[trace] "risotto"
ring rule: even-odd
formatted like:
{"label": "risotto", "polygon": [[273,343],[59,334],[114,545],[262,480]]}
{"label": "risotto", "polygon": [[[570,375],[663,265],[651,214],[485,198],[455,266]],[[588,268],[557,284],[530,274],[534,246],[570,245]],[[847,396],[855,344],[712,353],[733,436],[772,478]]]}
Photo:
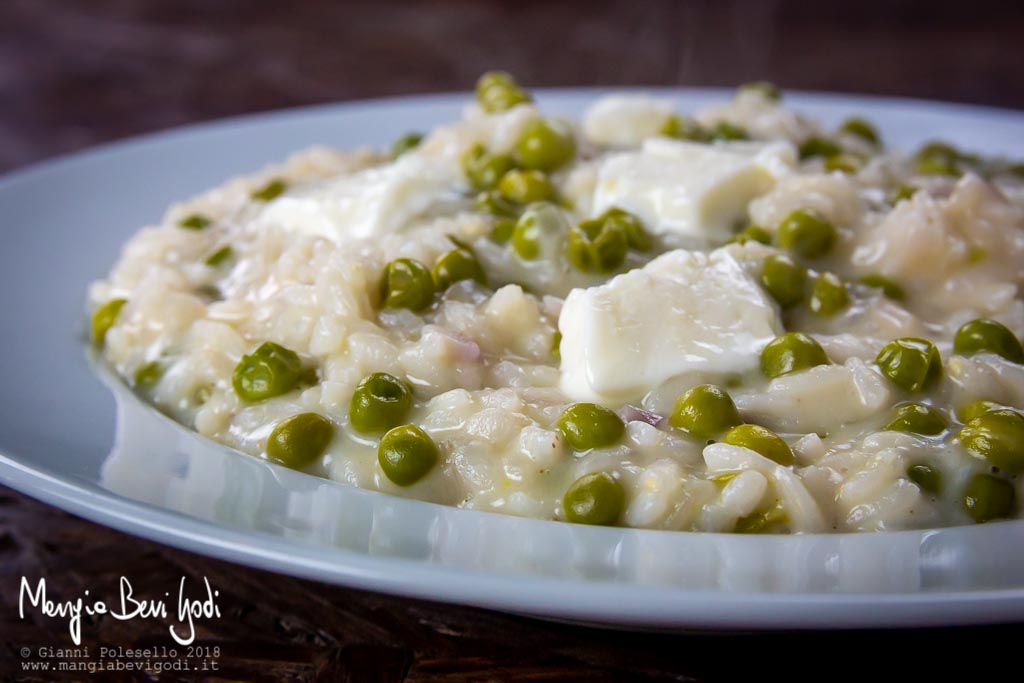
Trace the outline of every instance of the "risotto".
{"label": "risotto", "polygon": [[112,272],[89,290],[93,340],[104,358],[146,401],[204,436],[259,458],[356,486],[453,506],[578,523],[721,532],[774,533],[873,531],[978,523],[1019,516],[1024,483],[1024,302],[1024,167],[933,141],[911,154],[887,148],[871,122],[852,117],[833,131],[787,107],[777,89],[763,82],[740,87],[731,100],[695,113],[678,112],[670,99],[615,94],[596,100],[579,122],[544,114],[510,75],[492,72],[481,78],[461,120],[398,140],[390,151],[313,148],[249,177],[235,179],[168,210],[161,223],[142,229],[128,242]]}

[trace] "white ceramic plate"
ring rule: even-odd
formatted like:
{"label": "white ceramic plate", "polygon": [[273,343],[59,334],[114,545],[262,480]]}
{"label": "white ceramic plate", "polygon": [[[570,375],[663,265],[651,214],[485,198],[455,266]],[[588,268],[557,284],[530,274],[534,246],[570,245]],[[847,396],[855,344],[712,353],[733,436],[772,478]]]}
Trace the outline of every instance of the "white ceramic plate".
{"label": "white ceramic plate", "polygon": [[[241,118],[149,136],[32,167],[0,180],[0,482],[71,512],[132,534],[228,560],[336,584],[549,617],[620,626],[683,629],[807,628],[981,623],[1024,619],[1024,520],[940,530],[893,533],[758,537],[586,527],[448,508],[361,490],[279,468],[212,443],[164,419],[90,362],[84,344],[86,286],[109,269],[122,243],[140,226],[158,219],[167,205],[313,144],[383,146],[405,131],[426,129],[457,117],[468,95],[446,95],[329,106]],[[872,98],[789,94],[788,104],[833,124],[855,112],[876,120],[888,142],[909,147],[936,136],[970,149],[1024,158],[1024,114],[965,106]],[[540,104],[548,111],[578,115],[598,91],[556,90],[539,93]],[[670,90],[684,112],[728,96],[724,90]]]}

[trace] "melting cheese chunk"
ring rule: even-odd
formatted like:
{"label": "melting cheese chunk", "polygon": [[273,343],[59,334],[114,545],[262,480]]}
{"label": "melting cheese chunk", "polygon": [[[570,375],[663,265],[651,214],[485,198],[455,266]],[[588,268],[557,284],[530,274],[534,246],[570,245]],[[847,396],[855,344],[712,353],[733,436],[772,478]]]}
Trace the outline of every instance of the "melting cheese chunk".
{"label": "melting cheese chunk", "polygon": [[773,379],[766,390],[734,392],[734,399],[743,416],[775,430],[805,433],[831,430],[846,424],[865,419],[888,408],[895,401],[889,383],[864,360],[852,357],[843,365],[822,365]]}
{"label": "melting cheese chunk", "polygon": [[665,99],[656,99],[641,95],[612,95],[601,98],[588,109],[583,120],[583,131],[587,139],[597,144],[609,147],[630,147],[637,146],[646,138],[658,135],[675,110],[673,101]]}
{"label": "melting cheese chunk", "polygon": [[273,200],[264,210],[258,221],[265,225],[275,225],[297,233],[324,237],[337,241],[365,238],[398,231],[437,205],[457,199],[458,175],[448,164],[433,163],[411,153],[393,162],[336,178],[324,183]]}
{"label": "melting cheese chunk", "polygon": [[562,390],[574,400],[613,402],[637,398],[672,377],[690,371],[721,372],[741,372],[757,366],[762,348],[782,330],[777,310],[760,287],[725,249],[708,254],[677,250],[662,255],[644,267],[618,276],[600,286],[571,291],[559,317]]}
{"label": "melting cheese chunk", "polygon": [[693,143],[658,137],[646,140],[641,150],[612,155],[604,161],[599,172],[593,209],[595,216],[612,207],[624,208],[640,217],[648,229],[656,233],[675,233],[711,241],[726,240],[746,215],[747,205],[751,200],[771,190],[779,177],[788,173],[795,160],[794,148],[787,142],[759,143],[746,142],[707,144]]}

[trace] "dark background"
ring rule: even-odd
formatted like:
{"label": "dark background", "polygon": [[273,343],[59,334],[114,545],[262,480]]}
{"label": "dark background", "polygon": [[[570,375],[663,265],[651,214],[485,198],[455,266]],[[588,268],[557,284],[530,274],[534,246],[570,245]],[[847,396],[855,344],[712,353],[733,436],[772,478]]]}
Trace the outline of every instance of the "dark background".
{"label": "dark background", "polygon": [[[766,78],[786,88],[925,97],[1024,109],[1024,3],[992,0],[828,2],[824,0],[687,2],[652,1],[372,2],[200,0],[0,0],[0,171],[116,138],[234,114],[340,100],[471,88],[476,77],[489,67],[511,70],[526,85],[729,85]],[[17,617],[17,587],[21,576],[48,576],[52,589],[73,597],[88,588],[112,595],[122,574],[172,591],[183,574],[195,582],[205,575],[221,590],[225,616],[203,627],[198,644],[222,646],[221,671],[207,680],[475,681],[480,680],[744,680],[751,677],[822,678],[830,669],[808,664],[811,653],[831,659],[841,676],[889,677],[898,669],[944,679],[957,659],[972,660],[976,676],[1011,663],[1017,652],[991,646],[1021,639],[1018,626],[923,631],[752,635],[643,635],[562,626],[475,610],[367,594],[259,572],[169,549],[87,523],[0,488],[0,676],[12,680],[60,680],[55,674],[20,674],[19,648],[70,644],[63,620]],[[83,625],[86,643],[129,646],[170,644],[164,623],[97,619]],[[125,673],[105,680],[150,680]],[[164,681],[193,678],[168,674]]]}
{"label": "dark background", "polygon": [[513,1],[434,0],[395,2],[200,0],[0,0],[0,170],[115,138],[240,113],[348,99],[471,88],[478,74],[490,68],[508,69],[529,86],[649,84],[680,85],[731,85],[764,78],[790,88],[912,96],[1024,108],[1024,3],[1011,0],[860,0],[846,3],[826,0],[737,0],[674,2],[665,0]]}

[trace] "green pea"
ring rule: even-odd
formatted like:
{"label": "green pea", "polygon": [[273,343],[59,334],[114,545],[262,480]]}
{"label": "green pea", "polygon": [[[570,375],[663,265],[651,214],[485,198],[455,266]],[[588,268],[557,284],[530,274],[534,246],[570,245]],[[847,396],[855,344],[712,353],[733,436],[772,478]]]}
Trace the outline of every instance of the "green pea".
{"label": "green pea", "polygon": [[961,172],[957,163],[953,160],[942,158],[928,158],[917,159],[915,163],[915,169],[918,174],[926,175],[959,176]]}
{"label": "green pea", "polygon": [[229,245],[225,245],[212,253],[204,259],[204,264],[213,267],[218,266],[233,256],[233,248]]}
{"label": "green pea", "polygon": [[1024,471],[1024,415],[1014,410],[1004,408],[987,412],[971,420],[959,432],[959,440],[969,453],[990,463],[1004,472],[1015,474]]}
{"label": "green pea", "polygon": [[907,337],[894,340],[886,345],[876,357],[876,362],[885,376],[898,386],[911,393],[919,393],[929,388],[941,379],[943,372],[941,356],[935,346],[929,341],[923,339]]}
{"label": "green pea", "polygon": [[966,513],[977,523],[982,523],[1010,516],[1014,507],[1016,495],[1013,485],[1009,482],[989,473],[979,473],[972,476],[965,487],[962,498],[962,506]]}
{"label": "green pea", "polygon": [[640,251],[649,251],[653,246],[652,239],[645,229],[641,220],[635,215],[617,207],[613,207],[607,210],[598,218],[606,222],[610,222],[621,227],[625,234],[630,248]]}
{"label": "green pea", "polygon": [[736,243],[741,245],[750,242],[755,242],[766,245],[771,244],[772,236],[767,230],[760,226],[751,224],[728,240],[726,244]]}
{"label": "green pea", "polygon": [[94,312],[91,319],[91,332],[93,341],[98,347],[103,345],[108,331],[115,323],[122,309],[128,300],[119,298],[113,299],[99,306]]}
{"label": "green pea", "polygon": [[498,244],[506,244],[513,236],[517,221],[511,218],[497,218],[493,223],[489,236],[492,241]]}
{"label": "green pea", "polygon": [[932,141],[922,146],[917,152],[917,156],[947,157],[957,159],[961,158],[961,153],[953,147],[947,143],[936,141]]}
{"label": "green pea", "polygon": [[876,146],[880,144],[880,137],[875,126],[865,119],[858,117],[854,117],[848,119],[842,123],[839,129],[840,132],[858,137]]}
{"label": "green pea", "polygon": [[896,407],[893,418],[884,428],[888,431],[898,431],[930,436],[935,436],[944,432],[948,424],[944,416],[933,408],[925,404],[912,402],[902,404]]}
{"label": "green pea", "polygon": [[433,302],[435,291],[430,270],[420,262],[409,258],[399,258],[387,264],[381,283],[381,294],[384,308],[403,308],[418,312],[426,308]]}
{"label": "green pea", "polygon": [[714,138],[713,134],[709,131],[701,126],[695,121],[691,119],[673,115],[668,118],[659,131],[661,135],[678,139],[704,143],[709,142]]}
{"label": "green pea", "polygon": [[415,132],[410,132],[401,136],[392,144],[390,152],[392,159],[397,159],[405,153],[414,149],[420,145],[424,137],[423,133]]}
{"label": "green pea", "polygon": [[915,464],[908,468],[907,473],[907,477],[913,482],[918,485],[921,490],[929,493],[936,494],[940,492],[942,487],[942,475],[940,470],[936,467],[926,464]]}
{"label": "green pea", "polygon": [[496,187],[505,174],[515,166],[515,162],[511,156],[502,154],[493,154],[486,151],[483,146],[478,144],[466,151],[461,158],[463,170],[471,186],[477,190],[488,190]]}
{"label": "green pea", "polygon": [[781,500],[777,500],[772,506],[765,510],[753,513],[738,520],[734,529],[734,533],[751,534],[766,533],[790,523],[788,515]]}
{"label": "green pea", "polygon": [[838,171],[843,173],[852,174],[857,173],[863,165],[862,160],[856,156],[846,153],[839,153],[826,158],[824,162],[824,168],[828,171]]}
{"label": "green pea", "polygon": [[378,447],[378,462],[385,476],[394,484],[404,487],[412,485],[427,475],[434,467],[439,459],[439,452],[435,443],[425,431],[415,425],[402,425],[393,428],[382,437]]}
{"label": "green pea", "polygon": [[334,435],[334,427],[330,420],[318,413],[302,413],[290,417],[278,423],[269,436],[266,448],[267,455],[292,468],[302,468],[311,464],[325,452]]}
{"label": "green pea", "polygon": [[615,412],[592,403],[577,403],[566,409],[558,419],[558,428],[567,442],[574,450],[581,451],[609,446],[618,441],[624,434],[625,426],[622,420]]}
{"label": "green pea", "polygon": [[520,204],[526,204],[553,199],[555,195],[555,191],[548,178],[543,172],[535,170],[522,170],[514,169],[505,174],[501,179],[498,185],[498,189],[502,197],[510,201]]}
{"label": "green pea", "polygon": [[773,254],[765,259],[761,276],[761,283],[765,289],[779,304],[784,309],[794,306],[804,300],[805,294],[807,274],[804,268],[792,260],[789,256],[781,254]]}
{"label": "green pea", "polygon": [[253,191],[249,196],[254,200],[259,201],[268,202],[278,197],[286,191],[287,186],[282,180],[274,179],[263,186]]}
{"label": "green pea", "polygon": [[608,526],[615,524],[624,510],[625,494],[623,487],[612,475],[606,472],[596,472],[581,477],[570,486],[563,499],[563,506],[566,519],[571,523]]}
{"label": "green pea", "polygon": [[316,386],[320,381],[320,377],[316,367],[306,367],[299,376],[299,387],[309,387]]}
{"label": "green pea", "polygon": [[490,71],[481,76],[476,85],[476,99],[483,110],[488,113],[495,113],[505,111],[521,103],[529,102],[533,99],[527,92],[520,88],[511,75],[505,72],[497,71]]}
{"label": "green pea", "polygon": [[444,291],[451,285],[457,282],[465,280],[474,280],[483,285],[487,285],[487,278],[481,265],[471,250],[460,247],[449,252],[440,257],[433,268],[432,275],[437,291]]}
{"label": "green pea", "polygon": [[803,258],[815,258],[823,256],[831,250],[838,236],[837,232],[834,226],[817,212],[809,209],[799,209],[790,213],[780,224],[776,233],[776,238],[780,246],[793,251]]}
{"label": "green pea", "polygon": [[671,425],[688,432],[698,438],[706,439],[714,437],[741,423],[738,411],[729,394],[717,385],[706,384],[694,387],[682,394],[676,401],[670,420]]}
{"label": "green pea", "polygon": [[881,289],[884,295],[889,298],[897,301],[901,301],[905,299],[905,293],[902,287],[897,283],[881,275],[873,274],[864,276],[859,279],[859,283],[872,288]]}
{"label": "green pea", "polygon": [[976,319],[964,324],[958,330],[954,339],[954,353],[967,356],[979,353],[994,353],[1016,364],[1024,363],[1024,348],[1018,338],[1007,327],[996,321],[988,319]]}
{"label": "green pea", "polygon": [[240,398],[248,402],[256,402],[288,393],[297,387],[303,370],[301,360],[295,352],[273,342],[265,342],[250,354],[244,355],[234,370],[232,381],[234,389]]}
{"label": "green pea", "polygon": [[961,174],[960,163],[963,157],[957,150],[945,143],[933,142],[922,147],[915,156],[915,171],[920,174],[929,175],[940,175],[957,176]]}
{"label": "green pea", "polygon": [[552,343],[551,347],[552,355],[557,359],[561,358],[560,350],[560,346],[563,336],[560,330],[555,330],[553,334]]}
{"label": "green pea", "polygon": [[786,466],[791,465],[795,462],[795,457],[789,445],[773,431],[759,425],[749,424],[741,424],[730,429],[723,437],[723,442],[732,445],[747,448],[754,451],[778,464]]}
{"label": "green pea", "polygon": [[149,388],[156,385],[164,373],[164,366],[158,361],[151,361],[139,367],[134,374],[134,384],[139,387],[145,388]]}
{"label": "green pea", "polygon": [[566,125],[557,121],[538,119],[527,125],[517,145],[517,154],[519,162],[524,168],[545,171],[551,171],[571,161],[576,152],[576,142],[572,130]]}
{"label": "green pea", "polygon": [[818,137],[811,137],[801,143],[798,149],[800,160],[816,157],[830,157],[839,154],[842,150],[837,144],[830,140]]}
{"label": "green pea", "polygon": [[764,375],[770,378],[774,378],[820,365],[826,365],[830,362],[825,352],[819,343],[811,337],[801,332],[788,332],[777,337],[766,345],[762,352],[760,360],[761,368]]}
{"label": "green pea", "polygon": [[406,383],[390,374],[381,371],[367,376],[358,384],[349,406],[349,418],[351,426],[355,431],[366,434],[380,433],[403,423],[412,409],[413,401],[412,392]]}
{"label": "green pea", "polygon": [[178,226],[186,229],[195,230],[202,230],[212,224],[212,220],[205,216],[197,213],[198,214],[192,214],[182,219],[178,222]]}
{"label": "green pea", "polygon": [[755,93],[768,100],[775,101],[781,100],[782,94],[779,88],[773,83],[766,81],[758,81],[743,84],[737,89],[741,92],[746,92]]}
{"label": "green pea", "polygon": [[712,134],[714,139],[728,141],[741,141],[749,139],[749,134],[744,128],[726,121],[720,121],[712,126]]}
{"label": "green pea", "polygon": [[475,206],[478,211],[489,214],[493,216],[507,218],[515,218],[519,216],[520,209],[517,205],[504,198],[498,190],[490,190],[477,195],[475,202]]}
{"label": "green pea", "polygon": [[567,222],[560,209],[555,205],[545,202],[530,205],[520,217],[512,233],[512,246],[516,254],[523,260],[535,260],[544,256],[551,256],[555,249],[555,245],[564,233]]}
{"label": "green pea", "polygon": [[918,191],[918,188],[906,184],[902,184],[891,192],[888,197],[889,204],[895,205],[902,201],[909,199]]}
{"label": "green pea", "polygon": [[982,415],[993,410],[1007,407],[1003,405],[992,401],[982,400],[977,400],[966,404],[957,411],[957,416],[960,421],[965,424]]}
{"label": "green pea", "polygon": [[[838,276],[826,272],[819,275],[815,280],[812,290],[810,306],[813,312],[823,315],[830,315],[846,307],[849,302],[849,294],[846,286]],[[898,288],[893,284],[888,282],[887,287]],[[881,284],[876,283],[870,286],[882,287]],[[866,284],[865,277],[859,282]]]}
{"label": "green pea", "polygon": [[614,271],[624,262],[628,248],[628,239],[622,226],[613,220],[589,219],[572,227],[569,232],[567,252],[569,262],[580,271],[588,273],[606,273]]}
{"label": "green pea", "polygon": [[849,296],[846,286],[840,278],[832,273],[825,272],[818,275],[815,279],[812,288],[809,306],[812,312],[821,316],[831,316],[846,308],[849,303]]}

